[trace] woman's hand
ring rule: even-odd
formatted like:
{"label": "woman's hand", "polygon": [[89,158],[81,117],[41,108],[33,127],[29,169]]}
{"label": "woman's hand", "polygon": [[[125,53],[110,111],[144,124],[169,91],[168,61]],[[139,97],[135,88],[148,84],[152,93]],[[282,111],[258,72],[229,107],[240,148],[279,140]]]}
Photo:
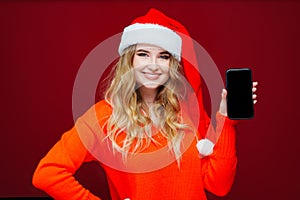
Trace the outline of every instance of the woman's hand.
{"label": "woman's hand", "polygon": [[[220,114],[224,115],[222,116],[227,116],[227,104],[226,99],[227,93],[226,89],[223,89],[222,92],[221,96],[222,96],[219,110]],[[257,102],[257,95],[254,93],[257,91],[257,87],[256,87],[258,84],[258,82],[253,82],[252,93],[253,91],[253,103],[256,104]]]}

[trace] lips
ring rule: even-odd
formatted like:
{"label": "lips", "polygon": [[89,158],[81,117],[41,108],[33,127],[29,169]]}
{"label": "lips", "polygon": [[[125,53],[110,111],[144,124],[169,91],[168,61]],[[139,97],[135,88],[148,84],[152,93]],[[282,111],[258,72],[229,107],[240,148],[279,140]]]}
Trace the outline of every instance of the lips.
{"label": "lips", "polygon": [[155,80],[159,78],[161,74],[159,73],[144,72],[143,73],[145,77],[146,78],[150,80]]}

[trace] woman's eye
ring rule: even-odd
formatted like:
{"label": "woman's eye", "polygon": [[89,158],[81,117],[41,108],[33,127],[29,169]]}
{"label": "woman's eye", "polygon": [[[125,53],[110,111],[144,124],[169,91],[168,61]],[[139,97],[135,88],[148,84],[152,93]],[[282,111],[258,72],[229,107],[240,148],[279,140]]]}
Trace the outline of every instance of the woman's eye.
{"label": "woman's eye", "polygon": [[145,53],[137,53],[138,56],[142,57],[146,57],[148,55]]}
{"label": "woman's eye", "polygon": [[160,58],[167,60],[170,58],[170,55],[166,54],[162,54],[164,55],[160,55]]}

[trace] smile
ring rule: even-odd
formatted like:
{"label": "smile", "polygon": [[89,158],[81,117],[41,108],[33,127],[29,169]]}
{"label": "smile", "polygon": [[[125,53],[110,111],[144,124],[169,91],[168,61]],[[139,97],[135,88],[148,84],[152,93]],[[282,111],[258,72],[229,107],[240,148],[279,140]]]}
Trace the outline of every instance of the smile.
{"label": "smile", "polygon": [[150,80],[155,80],[159,78],[161,74],[159,73],[155,73],[143,72],[143,73],[145,77],[146,78]]}

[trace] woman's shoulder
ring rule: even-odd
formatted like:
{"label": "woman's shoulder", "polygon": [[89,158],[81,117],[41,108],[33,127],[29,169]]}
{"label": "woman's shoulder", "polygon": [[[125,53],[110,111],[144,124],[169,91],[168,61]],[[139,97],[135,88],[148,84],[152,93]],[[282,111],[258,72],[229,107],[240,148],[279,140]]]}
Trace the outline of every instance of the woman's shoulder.
{"label": "woman's shoulder", "polygon": [[112,112],[112,106],[105,100],[101,100],[96,103],[95,102],[94,109],[96,114],[99,119],[100,117],[100,119],[104,117],[110,116]]}
{"label": "woman's shoulder", "polygon": [[112,111],[112,108],[110,104],[105,100],[101,100],[97,102],[86,111],[79,119],[80,121],[88,124],[91,126],[98,124],[103,125],[108,120],[111,115]]}
{"label": "woman's shoulder", "polygon": [[110,104],[107,100],[101,100],[95,103],[95,109],[100,111],[104,110],[102,111],[106,110],[111,111],[112,108]]}

